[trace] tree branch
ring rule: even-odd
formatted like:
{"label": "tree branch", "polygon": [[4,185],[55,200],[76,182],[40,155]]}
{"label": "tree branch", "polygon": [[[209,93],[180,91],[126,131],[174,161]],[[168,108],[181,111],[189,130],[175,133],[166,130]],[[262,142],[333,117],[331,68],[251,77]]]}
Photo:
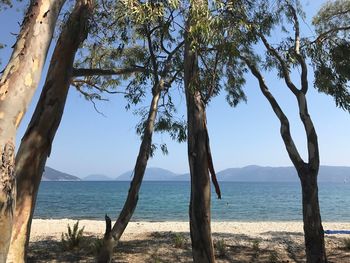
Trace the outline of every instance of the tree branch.
{"label": "tree branch", "polygon": [[276,100],[269,90],[266,84],[264,79],[259,70],[248,58],[241,55],[240,57],[246,64],[252,73],[257,79],[259,82],[260,89],[263,94],[270,104],[273,110],[280,121],[280,132],[285,145],[289,156],[293,163],[296,168],[300,168],[305,164],[299,153],[296,147],[290,132],[290,127],[288,119],[281,108]]}
{"label": "tree branch", "polygon": [[299,92],[299,91],[295,85],[293,83],[290,78],[290,76],[287,64],[285,62],[276,49],[271,46],[263,34],[257,31],[256,32],[257,34],[261,39],[266,48],[279,62],[281,66],[285,81],[286,84],[289,89],[297,96]]}
{"label": "tree branch", "polygon": [[155,79],[155,83],[158,84],[159,80],[158,75],[158,66],[156,57],[154,53],[152,40],[151,37],[151,31],[147,28],[149,27],[145,25],[146,36],[147,38],[148,48],[150,53],[150,57],[152,65],[154,78]]}
{"label": "tree branch", "polygon": [[329,34],[336,33],[340,31],[343,31],[350,30],[350,24],[349,26],[345,26],[341,27],[333,28],[327,31],[320,34],[316,39],[311,42],[311,44],[315,44],[316,43],[318,44],[325,40],[328,36]]}
{"label": "tree branch", "polygon": [[74,68],[72,74],[73,77],[92,76],[97,75],[101,76],[118,75],[122,75],[135,73],[140,72],[146,72],[146,69],[140,66],[137,66],[128,68],[113,69],[109,69],[89,68]]}
{"label": "tree branch", "polygon": [[305,60],[305,59],[300,52],[300,29],[298,17],[295,8],[290,4],[288,4],[288,8],[289,8],[292,14],[293,18],[295,33],[295,43],[294,50],[298,61],[301,67],[301,93],[306,94],[308,90],[307,70],[307,66]]}

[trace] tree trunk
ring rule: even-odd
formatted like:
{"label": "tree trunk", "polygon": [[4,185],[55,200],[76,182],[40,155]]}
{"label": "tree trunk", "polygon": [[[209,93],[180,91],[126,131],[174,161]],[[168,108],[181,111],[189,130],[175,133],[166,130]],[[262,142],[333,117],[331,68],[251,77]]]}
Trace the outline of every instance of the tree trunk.
{"label": "tree trunk", "polygon": [[159,100],[161,91],[164,85],[164,81],[160,80],[159,84],[155,87],[146,125],[134,170],[134,175],[130,185],[128,195],[122,210],[116,222],[111,230],[108,226],[108,220],[106,217],[106,232],[104,238],[103,246],[99,252],[98,261],[100,263],[104,263],[111,262],[113,254],[113,251],[129,222],[133,214],[138,202],[139,192],[151,150],[152,140],[152,136],[157,113]]}
{"label": "tree trunk", "polygon": [[211,236],[211,225],[210,202],[211,198],[210,185],[208,151],[208,136],[206,126],[205,106],[200,93],[199,80],[198,57],[195,51],[191,50],[191,41],[186,35],[185,40],[184,73],[184,80],[187,106],[188,140],[188,153],[191,181],[191,195],[189,211],[193,261],[199,263],[215,262],[213,244]]}
{"label": "tree trunk", "polygon": [[[302,190],[303,221],[304,225],[305,250],[308,263],[323,263],[327,262],[323,230],[319,206],[317,178],[320,163],[318,141],[317,134],[314,126],[308,111],[307,103],[305,94],[307,90],[307,67],[302,67],[303,73],[301,82],[304,87],[300,90],[296,90],[292,89],[298,101],[299,115],[305,130],[307,139],[308,157],[308,163],[305,163],[301,157],[295,145],[291,135],[289,121],[272,94],[270,92],[261,73],[251,61],[242,56],[241,57],[247,64],[253,74],[259,81],[261,91],[269,102],[279,120],[281,125],[280,132],[290,158],[298,173],[301,182]],[[289,83],[289,86],[294,85]]]}
{"label": "tree trunk", "polygon": [[13,212],[15,205],[15,180],[14,171],[15,167],[14,156],[14,144],[16,131],[36,89],[41,76],[42,69],[53,34],[57,18],[65,0],[38,0],[31,2],[21,26],[21,30],[14,47],[10,60],[1,77],[0,84],[0,150],[1,154],[0,189],[0,262],[5,262],[6,260],[11,237],[13,218]]}
{"label": "tree trunk", "polygon": [[307,263],[323,263],[327,262],[324,239],[324,231],[322,226],[321,219],[318,196],[317,173],[310,171],[310,169],[306,169],[300,172],[299,175],[301,180],[302,192],[303,220],[304,224],[304,234]]}
{"label": "tree trunk", "polygon": [[29,240],[31,223],[34,210],[37,193],[47,158],[50,154],[52,143],[62,117],[67,96],[70,84],[71,76],[75,54],[79,46],[87,36],[88,26],[88,22],[91,12],[92,3],[88,0],[79,0],[77,3],[61,33],[52,56],[50,65],[44,87],[30,123],[23,138],[16,157],[16,165],[15,174],[17,182],[17,193],[15,215],[12,233],[12,237],[7,262],[19,263],[26,261],[26,253]]}

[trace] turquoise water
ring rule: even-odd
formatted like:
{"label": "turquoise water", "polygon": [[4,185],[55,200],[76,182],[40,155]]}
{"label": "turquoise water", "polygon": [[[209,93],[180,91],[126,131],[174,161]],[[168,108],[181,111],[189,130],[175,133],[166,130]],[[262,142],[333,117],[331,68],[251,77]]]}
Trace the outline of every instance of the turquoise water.
{"label": "turquoise water", "polygon": [[[221,182],[222,199],[218,200],[213,192],[212,197],[212,217],[214,221],[228,221],[232,220],[247,221],[275,221],[302,220],[301,203],[301,191],[299,183],[265,183]],[[98,219],[103,220],[106,213],[115,218],[123,206],[129,186],[129,182],[109,181],[105,182],[41,182],[34,218],[63,218],[86,219]],[[142,184],[138,206],[132,220],[161,221],[171,220],[188,221],[189,182],[153,182],[147,181]],[[323,221],[350,221],[350,184],[339,183],[320,183],[319,192],[321,211]]]}

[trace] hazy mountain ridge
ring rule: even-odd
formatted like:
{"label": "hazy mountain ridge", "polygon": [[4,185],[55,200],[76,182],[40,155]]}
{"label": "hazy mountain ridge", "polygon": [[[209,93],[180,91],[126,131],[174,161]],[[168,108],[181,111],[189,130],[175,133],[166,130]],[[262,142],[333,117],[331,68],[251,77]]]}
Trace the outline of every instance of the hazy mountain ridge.
{"label": "hazy mountain ridge", "polygon": [[[299,180],[296,171],[294,167],[275,167],[250,165],[242,168],[228,168],[217,173],[217,177],[219,181],[250,182],[298,182]],[[72,175],[58,171],[49,167],[45,167],[45,170],[42,181],[108,181],[112,180],[125,181],[130,181],[132,178],[133,171],[126,172],[115,178],[110,177],[102,174],[95,174],[89,175],[83,178],[82,179]],[[321,166],[319,173],[319,182],[350,182],[350,167],[342,166]],[[144,180],[147,181],[190,181],[190,174],[177,174],[171,171],[161,168],[151,167],[146,169]]]}
{"label": "hazy mountain ridge", "polygon": [[[228,168],[217,173],[217,177],[219,181],[255,182],[268,182],[272,181],[279,182],[298,182],[299,180],[296,171],[294,167],[275,167],[250,165],[242,168]],[[339,182],[350,181],[350,167],[340,166],[321,166],[319,173],[319,182]],[[159,168],[147,168],[144,179],[146,181],[190,181],[190,174],[176,174],[168,170]],[[132,178],[132,171],[129,171],[116,178],[116,180],[125,181],[130,181]]]}
{"label": "hazy mountain ridge", "polygon": [[[144,180],[147,181],[186,181],[186,178],[182,175],[177,174],[170,171],[162,168],[150,167],[151,168],[147,168],[144,176]],[[129,171],[122,174],[116,178],[116,180],[121,181],[129,181],[132,179],[133,171]]]}
{"label": "hazy mountain ridge", "polygon": [[80,178],[57,170],[46,166],[42,177],[42,181],[81,181],[81,179]]}

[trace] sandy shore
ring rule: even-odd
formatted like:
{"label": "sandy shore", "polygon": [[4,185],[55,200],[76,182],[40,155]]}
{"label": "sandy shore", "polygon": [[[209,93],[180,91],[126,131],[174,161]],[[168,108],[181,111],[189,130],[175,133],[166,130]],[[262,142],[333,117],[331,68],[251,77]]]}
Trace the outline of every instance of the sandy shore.
{"label": "sandy shore", "polygon": [[[253,237],[264,237],[269,238],[274,232],[295,233],[303,233],[303,226],[301,222],[289,221],[285,222],[212,222],[212,233],[223,233],[241,235],[245,235]],[[127,240],[131,237],[146,233],[155,232],[189,232],[189,226],[188,222],[169,221],[165,222],[148,222],[143,221],[139,222],[130,222],[123,236],[123,238]],[[60,238],[62,232],[66,232],[68,224],[72,225],[77,221],[70,219],[62,219],[58,220],[52,219],[47,220],[39,219],[34,219],[32,224],[31,239],[34,240],[47,236],[56,238]],[[79,220],[79,226],[85,226],[85,232],[92,235],[103,235],[105,228],[105,221],[89,220]],[[325,230],[329,229],[334,230],[350,230],[350,222],[324,222],[323,225]]]}
{"label": "sandy shore", "polygon": [[[279,262],[304,262],[303,229],[301,222],[212,222],[213,239],[215,244],[220,240],[224,242],[225,252],[223,257],[217,254],[218,262],[275,262],[272,260],[275,256]],[[131,222],[128,226],[117,249],[115,262],[191,262],[191,249],[188,222],[168,222]],[[93,262],[93,255],[80,252],[76,255],[71,255],[77,252],[61,253],[59,247],[62,232],[66,233],[68,224],[72,225],[77,221],[69,219],[50,220],[34,219],[32,225],[30,262]],[[326,246],[331,262],[350,262],[350,252],[344,248],[344,238],[350,238],[350,235],[341,235],[326,235]],[[103,236],[105,225],[104,221],[86,220],[79,220],[79,227],[84,226],[84,236],[99,238]],[[323,222],[324,230],[350,230],[350,222]],[[181,248],[176,248],[174,241],[175,234],[180,232],[186,244]],[[50,257],[44,257],[40,255],[42,251],[42,243],[45,251],[49,246],[52,252]]]}

